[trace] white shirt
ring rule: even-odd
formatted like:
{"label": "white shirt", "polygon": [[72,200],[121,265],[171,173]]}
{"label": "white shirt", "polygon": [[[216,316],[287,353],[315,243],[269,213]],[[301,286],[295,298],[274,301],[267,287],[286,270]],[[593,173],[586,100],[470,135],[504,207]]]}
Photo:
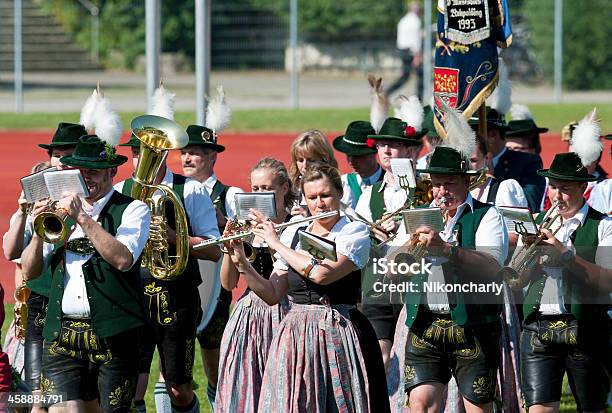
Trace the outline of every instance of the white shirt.
{"label": "white shirt", "polygon": [[[82,267],[94,254],[85,255],[77,254],[66,250],[65,257],[64,293],[62,301],[62,312],[67,316],[90,317],[90,308]],[[131,252],[134,264],[141,254],[149,236],[150,212],[146,204],[135,199],[125,209],[122,216],[121,223],[117,229],[115,239],[123,244]],[[93,203],[90,208],[83,207],[84,211],[94,220],[98,219],[100,213],[111,197],[115,190],[111,189],[104,197]],[[76,224],[68,240],[87,236],[80,225]]]}
{"label": "white shirt", "polygon": [[[566,312],[563,292],[562,267],[542,266],[542,270],[549,276],[546,279],[539,310],[543,315],[551,315],[560,314]],[[563,245],[570,249],[575,250],[571,239],[571,235],[577,230],[580,225],[584,224],[588,210],[588,204],[585,203],[582,207],[572,218],[565,220],[558,231],[555,236]],[[598,247],[608,247],[612,246],[612,217],[605,217],[600,223],[598,227]],[[596,264],[605,268],[612,268],[612,256],[609,254],[610,248],[598,248],[595,259]],[[522,246],[522,238],[518,243]]]}
{"label": "white shirt", "polygon": [[[528,203],[523,189],[517,181],[513,179],[509,179],[499,182],[498,188],[495,199],[494,205],[501,206],[528,207]],[[490,188],[491,188],[492,179],[490,177],[487,181],[486,186],[481,190],[477,188],[471,192],[472,196],[476,199],[482,202],[486,202]]]}
{"label": "white shirt", "polygon": [[609,178],[598,183],[594,186],[590,194],[588,202],[592,207],[600,212],[610,215],[612,214],[612,179]]}
{"label": "white shirt", "polygon": [[[348,174],[343,174],[341,178],[343,190],[343,196],[341,200],[344,204],[349,206],[354,209],[356,206],[358,201],[350,186],[348,182]],[[382,167],[378,167],[375,173],[368,177],[364,179],[360,174],[356,173],[355,174],[358,184],[363,194],[364,190],[368,187],[379,181],[383,173]]]}
{"label": "white shirt", "polygon": [[[359,269],[364,267],[369,260],[370,250],[370,243],[369,230],[365,224],[358,222],[351,222],[347,217],[342,216],[334,226],[325,238],[336,243],[336,252],[346,257]],[[285,245],[290,247],[295,234],[301,226],[298,224],[289,227],[281,234],[280,241]],[[275,253],[275,259],[274,268],[278,270],[285,271],[289,270],[289,265],[279,253]],[[299,241],[295,248],[296,251],[301,250]],[[302,216],[295,216],[292,220],[300,219]],[[306,228],[307,232],[311,227],[312,223]]]}
{"label": "white shirt", "polygon": [[500,159],[504,153],[508,150],[507,147],[504,147],[500,153],[494,157],[492,158],[493,170],[496,167]]}
{"label": "white shirt", "polygon": [[[379,191],[383,191],[383,196],[385,208],[385,212],[391,212],[404,205],[407,197],[406,192],[396,184],[389,184],[389,173],[385,173],[383,180],[383,184],[380,187]],[[370,206],[370,202],[372,194],[372,190],[373,186],[369,186],[364,191],[358,201],[355,210],[357,213],[369,221],[373,221]]]}
{"label": "white shirt", "polygon": [[416,14],[408,11],[400,20],[397,26],[397,48],[401,50],[409,49],[414,54],[421,52],[421,18]]}
{"label": "white shirt", "polygon": [[[506,258],[508,253],[509,243],[508,232],[501,214],[497,208],[493,206],[486,211],[476,231],[475,238],[476,249],[491,255],[502,265]],[[473,198],[469,193],[466,199],[458,208],[455,215],[446,223],[444,231],[440,232],[440,237],[446,242],[456,245],[458,241],[456,238],[455,227],[465,208],[473,212]],[[431,292],[427,292],[426,301],[429,308],[432,312],[443,313],[448,313],[450,309],[447,293]],[[444,257],[430,256],[428,258],[433,264],[431,268],[432,274],[428,275],[428,282],[441,283],[445,283],[442,265],[448,260]]]}
{"label": "white shirt", "polygon": [[[243,190],[237,187],[230,186],[227,191],[225,201],[225,208],[227,215],[227,217],[231,219],[236,217],[237,213],[236,208],[235,194],[238,193],[244,192]],[[218,180],[215,173],[202,183],[208,192],[209,195],[211,195],[214,186]]]}
{"label": "white shirt", "polygon": [[[205,237],[219,237],[219,231],[217,225],[216,214],[211,200],[204,186],[194,179],[187,178],[183,188],[184,205],[189,221],[194,236]],[[161,183],[173,189],[173,179],[174,175],[167,167],[166,172]],[[161,191],[156,191],[152,197],[156,202],[162,195]],[[114,186],[117,191],[121,191],[123,187],[124,181],[121,181]]]}

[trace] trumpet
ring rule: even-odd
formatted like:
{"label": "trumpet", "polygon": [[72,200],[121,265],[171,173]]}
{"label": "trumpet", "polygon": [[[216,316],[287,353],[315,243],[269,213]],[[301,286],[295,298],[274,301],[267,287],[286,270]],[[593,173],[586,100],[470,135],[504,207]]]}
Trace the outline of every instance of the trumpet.
{"label": "trumpet", "polygon": [[39,237],[45,242],[53,244],[61,242],[67,237],[69,230],[68,226],[66,222],[68,215],[67,211],[63,208],[56,208],[57,201],[49,201],[44,211],[35,217],[33,224],[34,230]]}
{"label": "trumpet", "polygon": [[498,274],[501,275],[510,288],[517,289],[524,287],[527,281],[528,272],[535,264],[538,257],[538,249],[539,245],[544,238],[544,236],[541,231],[543,229],[551,230],[554,225],[558,224],[553,233],[554,236],[561,227],[563,219],[560,214],[554,212],[559,206],[559,201],[556,201],[547,212],[544,217],[535,240],[528,243],[525,239],[526,232],[522,232],[523,238],[525,245],[514,256],[509,266],[502,267]]}
{"label": "trumpet", "polygon": [[[243,221],[236,224],[237,225],[232,224],[232,234],[230,235],[208,239],[194,246],[193,249],[197,250],[224,243],[233,240],[242,239],[246,246],[245,253],[251,260],[255,259],[254,249],[250,245],[254,236],[253,230],[250,224]],[[274,225],[275,230],[279,231],[287,227],[300,224],[318,219],[320,219],[337,216],[340,211],[337,210],[327,212],[295,220],[281,224]],[[248,253],[247,248],[252,251]]]}

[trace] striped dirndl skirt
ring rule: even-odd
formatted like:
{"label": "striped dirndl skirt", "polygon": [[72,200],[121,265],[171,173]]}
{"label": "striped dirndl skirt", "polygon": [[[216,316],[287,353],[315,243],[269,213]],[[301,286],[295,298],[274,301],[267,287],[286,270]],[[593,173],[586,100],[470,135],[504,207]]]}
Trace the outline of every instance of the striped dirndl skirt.
{"label": "striped dirndl skirt", "polygon": [[265,370],[259,403],[259,412],[388,412],[388,399],[386,395],[386,383],[382,360],[373,329],[365,317],[353,305],[306,305],[293,303],[291,309],[282,321],[271,345]]}
{"label": "striped dirndl skirt", "polygon": [[236,303],[223,333],[220,350],[218,387],[217,387],[215,412],[253,412],[257,411],[261,385],[270,345],[281,320],[290,308],[286,299],[279,304],[271,306],[267,304],[253,292],[250,291]]}

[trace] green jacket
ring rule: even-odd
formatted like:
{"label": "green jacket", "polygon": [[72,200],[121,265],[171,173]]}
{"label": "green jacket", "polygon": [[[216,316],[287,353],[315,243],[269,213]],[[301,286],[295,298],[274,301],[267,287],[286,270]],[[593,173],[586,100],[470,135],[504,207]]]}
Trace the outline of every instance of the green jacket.
{"label": "green jacket", "polygon": [[[130,270],[123,272],[113,267],[104,260],[99,253],[95,252],[91,258],[83,265],[83,273],[91,311],[92,328],[101,338],[113,336],[124,331],[141,326],[144,322],[142,292],[140,288],[139,271],[140,265],[139,261],[135,262]],[[45,340],[52,341],[58,338],[61,326],[65,265],[64,267],[65,247],[63,243],[58,243],[54,248],[48,270],[52,275],[52,287],[49,292],[49,301],[45,326],[43,333]],[[115,236],[121,221],[123,213],[133,199],[115,191],[100,213],[98,220],[104,230]],[[73,220],[69,219],[67,224],[71,226],[75,224]]]}
{"label": "green jacket", "polygon": [[[459,325],[473,325],[484,324],[498,321],[501,306],[497,304],[480,304],[474,299],[459,293],[452,302],[451,307],[451,318]],[[484,216],[492,205],[483,203],[473,199],[473,212],[469,213],[469,208],[466,207],[456,225],[458,246],[468,249],[475,249],[476,232]],[[406,308],[407,312],[406,323],[410,328],[417,317],[422,305],[423,293],[423,284],[427,279],[427,274],[420,274],[411,278],[417,287],[418,292],[407,292],[406,297]],[[465,275],[471,276],[471,274],[460,274],[452,263],[448,262],[442,265],[446,281],[451,283],[467,282]]]}
{"label": "green jacket", "polygon": [[[588,323],[597,323],[607,319],[606,313],[608,306],[596,304],[585,304],[587,297],[592,296],[593,292],[589,287],[577,282],[580,277],[578,274],[569,274],[564,270],[563,279],[563,292],[568,304],[568,309],[576,318],[579,322]],[[574,245],[576,249],[576,255],[587,261],[595,263],[598,241],[598,227],[601,221],[606,215],[599,212],[589,206],[584,223],[578,227],[575,233]],[[528,284],[523,307],[524,316],[526,320],[531,316],[537,316],[545,284],[546,278],[543,274],[539,274]],[[541,212],[536,219],[536,223],[541,223],[545,212]],[[593,296],[590,301],[595,301]]]}

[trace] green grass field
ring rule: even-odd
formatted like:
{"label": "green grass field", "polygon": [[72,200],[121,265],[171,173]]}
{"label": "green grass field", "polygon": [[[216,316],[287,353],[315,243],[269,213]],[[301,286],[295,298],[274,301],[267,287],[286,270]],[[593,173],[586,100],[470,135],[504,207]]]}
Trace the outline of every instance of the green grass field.
{"label": "green grass field", "polygon": [[[239,132],[297,132],[312,128],[316,128],[327,131],[338,131],[343,129],[353,120],[369,118],[369,108],[356,108],[352,109],[340,109],[262,110],[234,111],[231,125],[228,131]],[[603,131],[608,133],[612,132],[612,104],[563,104],[559,105],[549,104],[534,104],[529,106],[539,127],[548,127],[551,132],[559,133],[564,125],[573,120],[579,120],[594,107],[597,107]],[[59,121],[78,121],[79,113],[38,113],[18,115],[11,113],[0,113],[0,129],[54,129]],[[177,112],[174,117],[179,124],[186,125],[193,122],[195,117],[193,112]],[[128,127],[130,120],[142,113],[125,112],[121,114],[124,127]]]}
{"label": "green grass field", "polygon": [[[194,369],[194,378],[198,386],[196,393],[200,401],[202,412],[211,412],[210,406],[206,394],[207,381],[204,375],[200,352],[196,350],[195,364]],[[145,399],[148,412],[154,412],[155,408],[153,391],[155,383],[159,374],[159,364],[156,353],[152,367],[151,374],[149,378],[148,390]],[[575,403],[572,396],[566,392],[567,386],[563,385],[564,392],[561,403],[561,408],[560,413],[571,413],[576,411]],[[5,337],[7,329],[12,319],[13,309],[13,305],[5,303],[6,319],[2,328],[2,337]]]}

